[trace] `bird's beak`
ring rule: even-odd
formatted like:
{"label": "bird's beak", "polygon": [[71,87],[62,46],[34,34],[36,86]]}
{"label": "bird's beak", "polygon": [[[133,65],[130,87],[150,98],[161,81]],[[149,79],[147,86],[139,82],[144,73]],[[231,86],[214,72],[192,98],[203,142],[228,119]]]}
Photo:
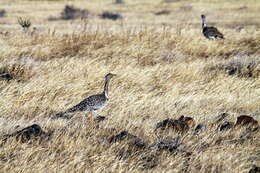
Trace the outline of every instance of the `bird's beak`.
{"label": "bird's beak", "polygon": [[114,78],[114,76],[118,76],[116,74],[112,74]]}

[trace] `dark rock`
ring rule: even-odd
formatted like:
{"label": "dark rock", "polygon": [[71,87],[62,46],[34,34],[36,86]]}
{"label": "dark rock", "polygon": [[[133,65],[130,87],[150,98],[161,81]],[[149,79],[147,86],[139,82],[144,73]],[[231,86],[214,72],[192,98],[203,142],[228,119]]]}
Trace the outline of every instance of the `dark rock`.
{"label": "dark rock", "polygon": [[230,122],[224,122],[224,123],[218,126],[218,130],[220,131],[224,131],[230,129],[234,126],[234,123]]}
{"label": "dark rock", "polygon": [[6,11],[4,10],[0,10],[0,17],[4,17],[6,13]]}
{"label": "dark rock", "polygon": [[125,2],[122,0],[115,0],[115,4],[123,4]]}
{"label": "dark rock", "polygon": [[120,14],[116,13],[113,13],[111,12],[106,11],[104,12],[99,16],[103,19],[109,19],[113,20],[122,19],[123,18]]}
{"label": "dark rock", "polygon": [[166,15],[170,14],[170,11],[168,10],[162,10],[157,12],[153,13],[156,15]]}
{"label": "dark rock", "polygon": [[195,128],[195,133],[197,133],[201,131],[204,131],[206,128],[206,126],[202,124],[198,124]]}
{"label": "dark rock", "polygon": [[132,146],[140,148],[145,148],[146,146],[146,144],[144,140],[134,135],[133,135],[127,131],[121,131],[121,132],[117,134],[110,137],[108,141],[111,143],[113,142],[128,141],[129,141]]}
{"label": "dark rock", "polygon": [[166,119],[162,121],[157,123],[155,129],[156,130],[160,129],[163,130],[168,129],[172,129],[178,132],[182,133],[186,132],[192,127],[195,125],[195,121],[192,119],[194,118],[182,116],[178,119]]}
{"label": "dark rock", "polygon": [[255,165],[253,165],[251,169],[250,169],[248,173],[260,173],[260,167]]}
{"label": "dark rock", "polygon": [[87,10],[84,10],[77,8],[74,7],[69,5],[66,5],[64,9],[61,14],[61,19],[66,20],[74,19],[79,18],[84,18],[88,17],[89,13]]}
{"label": "dark rock", "polygon": [[172,152],[176,151],[176,150],[181,144],[180,136],[179,136],[175,138],[170,138],[168,137],[155,143],[150,146],[150,148],[160,150],[166,150]]}
{"label": "dark rock", "polygon": [[186,123],[189,127],[190,128],[194,127],[195,126],[195,122],[193,118],[189,117],[186,117],[182,115],[181,118],[180,116],[178,120]]}
{"label": "dark rock", "polygon": [[168,125],[173,124],[174,120],[175,119],[167,119],[163,120],[157,123],[155,127],[157,129],[161,128],[161,129],[165,130],[163,129],[167,128],[167,126],[170,126]]}
{"label": "dark rock", "polygon": [[5,80],[9,81],[13,79],[12,75],[8,73],[4,73],[0,74],[0,80]]}
{"label": "dark rock", "polygon": [[32,72],[31,67],[24,64],[18,63],[11,63],[13,64],[8,64],[0,68],[0,80],[7,80],[5,81],[16,80],[18,82],[22,82],[28,80],[31,76],[32,78],[33,73]]}
{"label": "dark rock", "polygon": [[245,115],[240,115],[242,116],[237,117],[237,120],[235,126],[258,126],[258,121],[256,121],[253,117]]}
{"label": "dark rock", "polygon": [[21,130],[15,132],[11,134],[7,135],[4,136],[4,141],[12,137],[13,137],[17,138],[15,139],[22,142],[27,142],[34,139],[45,139],[49,137],[50,137],[51,133],[48,133],[44,132],[40,126],[36,124],[34,124],[32,125],[27,127]]}

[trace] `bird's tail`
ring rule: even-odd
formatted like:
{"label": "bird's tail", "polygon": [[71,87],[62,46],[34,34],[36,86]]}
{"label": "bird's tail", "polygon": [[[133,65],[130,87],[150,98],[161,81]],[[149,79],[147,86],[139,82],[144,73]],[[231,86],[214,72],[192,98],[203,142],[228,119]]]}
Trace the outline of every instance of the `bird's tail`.
{"label": "bird's tail", "polygon": [[53,116],[56,118],[60,118],[64,116],[65,114],[65,112],[61,112],[57,113]]}
{"label": "bird's tail", "polygon": [[70,108],[65,111],[67,113],[71,113],[79,111],[79,108],[77,104],[76,106],[74,106]]}
{"label": "bird's tail", "polygon": [[57,118],[69,119],[72,117],[67,114],[70,113],[66,111],[64,112],[60,112],[55,114],[50,117],[53,119],[59,119]]}
{"label": "bird's tail", "polygon": [[61,118],[70,119],[72,116],[67,115],[70,113],[76,112],[80,109],[79,108],[77,104],[76,106],[74,106],[66,110],[67,111],[60,112],[52,116],[53,119]]}

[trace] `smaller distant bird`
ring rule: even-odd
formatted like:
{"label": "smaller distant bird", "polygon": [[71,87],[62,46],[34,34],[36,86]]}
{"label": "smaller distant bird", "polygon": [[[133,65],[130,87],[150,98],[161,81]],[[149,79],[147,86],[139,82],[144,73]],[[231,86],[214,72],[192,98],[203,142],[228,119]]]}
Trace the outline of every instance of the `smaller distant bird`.
{"label": "smaller distant bird", "polygon": [[219,31],[218,30],[218,29],[212,26],[207,26],[206,21],[206,16],[202,14],[201,16],[202,22],[202,32],[205,37],[209,39],[224,39],[224,35]]}
{"label": "smaller distant bird", "polygon": [[110,80],[113,76],[117,76],[115,74],[109,73],[105,76],[105,81],[104,88],[103,92],[100,94],[92,95],[81,101],[81,102],[65,111],[66,112],[61,112],[55,115],[56,118],[61,117],[63,117],[65,114],[70,113],[81,111],[85,111],[93,113],[94,116],[96,116],[95,110],[96,111],[104,107],[106,107],[105,106],[109,100],[108,95],[108,89]]}

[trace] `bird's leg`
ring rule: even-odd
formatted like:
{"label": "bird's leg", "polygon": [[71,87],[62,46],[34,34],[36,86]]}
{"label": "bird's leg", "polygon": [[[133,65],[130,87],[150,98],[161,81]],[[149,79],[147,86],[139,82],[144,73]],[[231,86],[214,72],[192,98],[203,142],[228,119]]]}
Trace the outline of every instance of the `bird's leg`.
{"label": "bird's leg", "polygon": [[85,128],[88,121],[88,117],[86,116],[90,113],[88,111],[87,113],[83,115],[83,121],[82,119],[83,127],[84,128]]}
{"label": "bird's leg", "polygon": [[89,115],[93,112],[90,111],[87,111],[85,115],[84,116],[84,120],[88,120],[89,119]]}
{"label": "bird's leg", "polygon": [[93,114],[92,119],[93,121],[97,116],[97,115],[95,111],[93,111],[92,114]]}
{"label": "bird's leg", "polygon": [[87,114],[85,115],[83,115],[83,122],[86,122],[87,118]]}

